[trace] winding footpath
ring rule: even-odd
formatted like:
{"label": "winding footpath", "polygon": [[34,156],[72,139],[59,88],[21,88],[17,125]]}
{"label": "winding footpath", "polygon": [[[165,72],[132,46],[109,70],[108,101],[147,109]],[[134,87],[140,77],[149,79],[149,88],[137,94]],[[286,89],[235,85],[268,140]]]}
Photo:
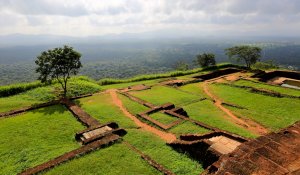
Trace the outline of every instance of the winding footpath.
{"label": "winding footpath", "polygon": [[118,97],[117,94],[117,90],[115,89],[111,89],[106,91],[111,95],[113,103],[123,112],[125,116],[126,116],[135,122],[136,125],[140,127],[140,128],[150,132],[153,133],[158,136],[162,139],[166,141],[168,143],[172,142],[176,140],[176,136],[175,135],[170,133],[164,132],[160,130],[150,126],[140,121],[137,117],[133,115],[129,112],[127,110],[124,106],[122,102]]}
{"label": "winding footpath", "polygon": [[227,114],[226,118],[238,125],[239,125],[255,134],[260,135],[264,135],[268,133],[268,130],[259,124],[253,121],[254,120],[247,119],[247,121],[245,121],[236,116],[229,110],[223,106],[222,105],[222,101],[212,94],[209,90],[208,86],[208,82],[204,82],[202,87],[204,92],[212,99],[214,100],[214,105]]}

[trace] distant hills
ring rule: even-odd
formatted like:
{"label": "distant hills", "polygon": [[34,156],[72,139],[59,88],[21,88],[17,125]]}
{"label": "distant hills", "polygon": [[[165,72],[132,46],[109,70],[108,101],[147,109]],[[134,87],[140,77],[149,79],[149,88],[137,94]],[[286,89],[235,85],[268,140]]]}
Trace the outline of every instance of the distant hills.
{"label": "distant hills", "polygon": [[34,60],[42,51],[67,44],[72,46],[83,55],[82,60],[84,65],[80,73],[96,79],[109,77],[114,78],[124,78],[140,74],[155,73],[159,73],[174,70],[174,65],[176,61],[183,61],[188,63],[192,69],[195,66],[193,62],[196,54],[207,52],[211,52],[215,53],[217,62],[230,62],[224,53],[224,49],[234,45],[245,44],[252,44],[257,45],[263,48],[263,61],[272,59],[277,63],[286,66],[300,67],[300,39],[291,37],[226,37],[217,37],[211,36],[193,37],[180,33],[176,36],[166,31],[152,32],[136,34],[130,34],[130,33],[115,35],[76,37],[53,35],[29,35],[17,34],[0,36],[0,84],[5,84],[28,81],[34,80],[36,76],[34,72]]}

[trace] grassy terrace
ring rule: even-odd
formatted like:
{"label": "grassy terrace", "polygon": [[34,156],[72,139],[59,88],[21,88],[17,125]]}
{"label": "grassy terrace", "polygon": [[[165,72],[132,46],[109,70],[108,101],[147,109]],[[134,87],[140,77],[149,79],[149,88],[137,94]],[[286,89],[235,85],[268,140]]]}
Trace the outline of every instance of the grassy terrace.
{"label": "grassy terrace", "polygon": [[159,138],[151,133],[142,130],[134,129],[130,129],[132,130],[127,130],[128,132],[124,139],[144,153],[148,155],[156,161],[167,168],[173,172],[178,175],[187,175],[185,174],[193,175],[200,174],[203,170],[202,166],[200,164],[195,161],[191,160],[187,155],[179,153],[174,150],[170,147],[166,145],[164,141]]}
{"label": "grassy terrace", "polygon": [[194,119],[195,120],[200,121],[214,127],[228,131],[242,136],[251,138],[256,136],[248,131],[229,121],[224,117],[225,113],[224,113],[214,106],[212,101],[208,100],[204,100],[191,104],[187,105],[183,107],[187,112],[190,118]]}
{"label": "grassy terrace", "polygon": [[201,127],[193,123],[188,121],[183,121],[185,122],[181,123],[180,124],[175,126],[170,129],[169,129],[168,133],[169,132],[176,134],[178,136],[182,134],[204,134],[210,132],[211,132],[211,131]]}
{"label": "grassy terrace", "polygon": [[32,105],[42,103],[55,99],[55,95],[52,93],[53,89],[49,87],[39,87],[41,88],[36,88],[32,90],[27,91],[23,93],[16,95],[5,97],[0,98],[0,102],[1,106],[0,108],[0,112],[5,112],[23,107],[27,107]]}
{"label": "grassy terrace", "polygon": [[[199,134],[203,134],[211,131],[207,130],[188,121],[185,121],[169,129],[168,132],[170,132],[175,134],[178,136],[181,134],[195,133]],[[126,97],[122,95],[119,95],[119,97],[122,101],[127,110],[133,114],[135,114],[146,111],[148,108],[131,100]],[[169,124],[170,122],[178,120],[178,118],[172,117],[165,114],[159,113],[153,113],[155,114],[151,114],[150,116],[159,121],[165,124]],[[145,120],[144,122],[157,128],[160,129],[160,128],[149,122]]]}
{"label": "grassy terrace", "polygon": [[131,91],[130,94],[147,101],[157,105],[161,105],[169,102],[173,103],[176,105],[183,105],[197,100],[200,99],[199,96],[187,93],[177,90],[174,88],[163,86],[155,86],[151,88],[152,89],[141,91]]}
{"label": "grassy terrace", "polygon": [[140,156],[131,150],[124,144],[117,143],[109,147],[102,149],[96,151],[56,167],[47,172],[43,173],[48,175],[67,174],[65,175],[74,174],[102,174],[109,175],[124,174],[124,173],[133,175],[134,174],[138,175],[142,174],[153,175],[158,174],[162,174],[154,168],[147,164],[144,160],[140,158]]}
{"label": "grassy terrace", "polygon": [[50,107],[44,108],[25,113],[15,117],[9,118],[4,118],[0,119],[0,135],[1,139],[0,144],[0,160],[0,174],[16,174],[27,168],[37,165],[54,158],[67,152],[80,147],[80,145],[74,140],[74,133],[85,128],[73,117],[71,113],[62,106],[57,105]]}
{"label": "grassy terrace", "polygon": [[100,123],[105,123],[114,121],[121,125],[118,127],[131,128],[135,128],[136,126],[133,121],[126,117],[124,115],[120,109],[116,106],[113,103],[110,94],[105,93],[101,93],[95,95],[77,100],[75,102],[79,105],[88,113],[92,116],[100,121]]}
{"label": "grassy terrace", "polygon": [[117,84],[105,85],[101,86],[101,89],[105,89],[103,90],[110,89],[114,89],[125,88],[129,86],[131,86],[143,84],[148,85],[148,86],[153,85],[159,83],[160,80],[161,82],[161,79],[154,79],[156,80],[151,80],[139,81],[135,82],[123,83]]}
{"label": "grassy terrace", "polygon": [[281,128],[287,127],[287,126],[292,124],[300,119],[300,100],[296,99],[284,98],[278,98],[249,92],[248,90],[229,86],[221,84],[211,84],[210,87],[211,91],[217,96],[227,102],[239,105],[244,107],[249,110],[244,109],[230,108],[233,111],[239,116],[242,116],[250,118],[256,121],[273,130],[277,130]]}
{"label": "grassy terrace", "polygon": [[251,81],[245,80],[239,80],[233,83],[234,85],[245,86],[251,87],[264,89],[274,91],[283,94],[295,96],[300,96],[300,91],[298,90],[293,89],[289,88],[285,88],[285,87],[269,85],[262,82],[258,82],[256,83]]}
{"label": "grassy terrace", "polygon": [[[151,133],[138,129],[136,125],[121,112],[117,107],[113,105],[109,94],[98,94],[93,96],[81,99],[76,101],[78,103],[90,114],[101,122],[116,121],[120,126],[125,128],[129,132],[125,135],[124,140],[130,143],[162,165],[169,169],[176,174],[198,174],[203,171],[202,166],[198,163],[192,160],[185,155],[177,152],[170,147],[166,145],[164,141]],[[60,174],[63,172],[67,174],[71,174],[74,172],[84,172],[88,174],[92,174],[99,171],[104,172],[107,174],[114,174],[122,171],[131,174],[159,174],[150,167],[146,170],[147,167],[143,161],[138,160],[136,155],[133,155],[132,151],[122,145],[117,144],[103,150],[99,150],[86,156],[73,160],[66,164],[58,167],[48,173],[52,174]],[[133,101],[122,95],[118,95],[128,110],[135,114],[149,109]],[[192,127],[189,124],[183,123],[182,128],[173,127],[174,131],[186,130],[186,127]],[[196,130],[204,132],[202,128],[196,126]],[[88,165],[84,162],[93,162],[92,165]],[[84,165],[82,171],[77,167],[81,167]],[[108,165],[102,165],[104,161]],[[104,160],[106,156],[109,161]],[[124,157],[124,160],[120,159],[120,157]],[[116,167],[116,169],[110,168],[112,167]],[[127,167],[121,168],[124,166],[129,166]],[[133,158],[132,162],[129,161]],[[130,154],[126,156],[125,154]],[[142,167],[137,167],[137,165]]]}
{"label": "grassy terrace", "polygon": [[150,113],[150,117],[160,122],[161,123],[165,124],[165,125],[169,124],[178,120],[178,118],[170,116],[166,114],[158,112],[155,113],[151,114]]}
{"label": "grassy terrace", "polygon": [[200,83],[195,83],[189,84],[182,86],[179,87],[179,89],[187,92],[190,93],[197,95],[201,96],[200,97],[200,98],[204,98],[206,95],[204,93],[202,87],[201,89],[202,82],[198,82]]}
{"label": "grassy terrace", "polygon": [[[0,112],[5,112],[16,109],[24,107],[28,107],[33,105],[48,102],[57,99],[58,95],[57,89],[61,88],[59,84],[56,84],[58,83],[47,86],[34,88],[30,90],[20,93],[6,97],[0,97],[0,102],[1,106],[0,108]],[[76,96],[84,94],[93,93],[94,93],[100,90],[100,86],[99,85],[94,83],[90,80],[86,78],[84,80],[84,77],[80,77],[78,78],[72,78],[69,83],[68,88],[68,96]]]}

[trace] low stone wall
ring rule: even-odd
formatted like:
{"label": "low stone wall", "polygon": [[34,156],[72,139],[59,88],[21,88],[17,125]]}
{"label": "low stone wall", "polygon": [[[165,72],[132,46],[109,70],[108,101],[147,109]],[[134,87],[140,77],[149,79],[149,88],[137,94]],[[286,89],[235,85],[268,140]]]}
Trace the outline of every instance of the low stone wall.
{"label": "low stone wall", "polygon": [[61,103],[65,105],[69,110],[80,122],[88,127],[90,127],[100,125],[99,121],[90,116],[89,114],[84,111],[78,106],[73,102],[67,99],[63,99],[62,101],[61,99]]}

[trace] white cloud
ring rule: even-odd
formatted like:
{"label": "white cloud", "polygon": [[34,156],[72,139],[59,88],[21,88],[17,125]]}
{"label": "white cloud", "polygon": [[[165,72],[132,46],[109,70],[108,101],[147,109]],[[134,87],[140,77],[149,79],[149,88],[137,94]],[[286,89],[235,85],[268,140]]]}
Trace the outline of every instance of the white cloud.
{"label": "white cloud", "polygon": [[189,31],[198,34],[218,34],[223,32],[234,34],[238,31],[245,34],[263,34],[282,35],[286,34],[293,35],[300,35],[296,29],[300,27],[300,1],[295,0],[209,0],[149,0],[62,0],[0,0],[0,31],[1,35],[14,33],[35,34],[53,34],[78,36],[97,35],[128,32],[132,33],[159,30],[169,30],[174,33],[177,31]]}

